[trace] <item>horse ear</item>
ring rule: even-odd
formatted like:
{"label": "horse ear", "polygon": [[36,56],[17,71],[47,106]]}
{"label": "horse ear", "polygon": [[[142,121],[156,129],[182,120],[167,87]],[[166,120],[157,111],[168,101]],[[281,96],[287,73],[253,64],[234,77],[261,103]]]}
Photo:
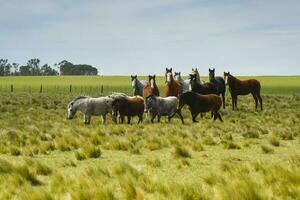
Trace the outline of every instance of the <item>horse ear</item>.
{"label": "horse ear", "polygon": [[155,78],[156,76],[154,73],[153,77]]}
{"label": "horse ear", "polygon": [[168,68],[166,66],[166,71],[168,71]]}
{"label": "horse ear", "polygon": [[172,66],[170,69],[171,73],[172,71]]}
{"label": "horse ear", "polygon": [[178,72],[179,75],[181,75],[181,72]]}

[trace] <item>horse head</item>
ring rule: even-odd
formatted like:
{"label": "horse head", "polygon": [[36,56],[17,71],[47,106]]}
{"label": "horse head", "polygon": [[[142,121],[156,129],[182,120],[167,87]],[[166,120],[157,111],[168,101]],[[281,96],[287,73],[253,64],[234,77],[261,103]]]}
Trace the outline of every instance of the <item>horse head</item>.
{"label": "horse head", "polygon": [[215,69],[214,68],[212,69],[209,68],[209,80],[212,81],[215,79]]}
{"label": "horse head", "polygon": [[67,118],[69,119],[73,119],[75,115],[77,110],[75,106],[74,105],[74,101],[73,101],[69,103],[68,108],[68,114]]}
{"label": "horse head", "polygon": [[131,75],[131,83],[133,88],[135,88],[137,79],[137,75]]}
{"label": "horse head", "polygon": [[172,68],[168,69],[167,67],[166,70],[165,75],[166,79],[166,83],[169,83],[167,84],[171,83],[173,79]]}
{"label": "horse head", "polygon": [[174,76],[175,80],[180,81],[181,77],[181,72],[174,72]]}
{"label": "horse head", "polygon": [[231,75],[230,76],[230,72],[224,72],[225,85],[226,84],[228,84],[228,79]]}
{"label": "horse head", "polygon": [[154,87],[156,83],[155,79],[156,77],[156,75],[151,76],[150,74],[148,77],[149,78],[149,82],[151,86],[151,88],[155,88]]}
{"label": "horse head", "polygon": [[148,96],[145,100],[145,112],[146,112],[152,108],[153,108],[154,102],[155,104],[156,99],[155,95],[152,95]]}
{"label": "horse head", "polygon": [[189,74],[190,83],[194,83],[197,82],[197,75],[195,74]]}

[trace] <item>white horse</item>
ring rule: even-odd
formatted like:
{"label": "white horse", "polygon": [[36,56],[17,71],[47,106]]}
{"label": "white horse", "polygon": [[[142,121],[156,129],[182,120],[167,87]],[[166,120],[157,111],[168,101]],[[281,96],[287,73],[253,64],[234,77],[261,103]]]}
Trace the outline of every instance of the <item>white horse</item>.
{"label": "white horse", "polygon": [[106,124],[106,116],[108,113],[112,113],[112,103],[115,99],[120,97],[121,96],[127,96],[126,94],[120,93],[114,93],[108,96],[95,98],[87,96],[79,96],[72,100],[68,105],[68,119],[73,119],[77,111],[79,111],[83,113],[84,117],[84,123],[86,124],[90,124],[91,118],[91,116],[97,116],[101,115],[102,117],[102,124]]}
{"label": "white horse", "polygon": [[152,117],[151,118],[151,122],[153,123],[156,116],[158,116],[158,120],[156,121],[160,122],[161,115],[162,116],[168,116],[168,120],[170,123],[171,118],[176,114],[178,114],[183,124],[184,124],[184,121],[180,110],[177,110],[178,105],[179,101],[177,97],[173,96],[165,97],[161,97],[153,95],[150,96],[145,99],[145,111],[151,110]]}
{"label": "white horse", "polygon": [[180,82],[182,86],[183,92],[183,93],[189,91],[191,91],[191,87],[190,80],[183,80],[181,76],[181,72],[174,72],[174,79]]}

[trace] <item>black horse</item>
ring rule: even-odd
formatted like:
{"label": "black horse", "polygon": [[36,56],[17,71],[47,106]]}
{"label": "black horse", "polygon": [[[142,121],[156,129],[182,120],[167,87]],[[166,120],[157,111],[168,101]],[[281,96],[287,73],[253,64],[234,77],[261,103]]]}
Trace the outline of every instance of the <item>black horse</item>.
{"label": "black horse", "polygon": [[207,83],[201,84],[197,82],[197,75],[195,74],[190,74],[190,82],[192,91],[203,95],[210,94],[217,94],[218,96],[218,90],[215,84],[209,83]]}
{"label": "black horse", "polygon": [[209,79],[210,83],[214,84],[216,86],[218,93],[218,95],[222,95],[223,107],[225,110],[225,97],[226,87],[225,80],[221,77],[215,77],[215,69],[213,68],[214,69],[209,69]]}

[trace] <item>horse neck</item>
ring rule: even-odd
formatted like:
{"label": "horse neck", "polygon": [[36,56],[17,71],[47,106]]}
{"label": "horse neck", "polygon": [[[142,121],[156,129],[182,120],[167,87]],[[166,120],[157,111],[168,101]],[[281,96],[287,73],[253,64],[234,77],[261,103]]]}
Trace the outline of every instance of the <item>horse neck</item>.
{"label": "horse neck", "polygon": [[79,111],[83,112],[84,110],[84,100],[86,99],[80,99],[76,101],[75,101],[73,105],[73,110],[74,108],[75,112]]}
{"label": "horse neck", "polygon": [[229,85],[233,85],[234,83],[241,82],[239,79],[231,75],[229,75],[228,78],[228,83]]}
{"label": "horse neck", "polygon": [[196,73],[196,79],[199,84],[200,82],[200,75],[198,71]]}

